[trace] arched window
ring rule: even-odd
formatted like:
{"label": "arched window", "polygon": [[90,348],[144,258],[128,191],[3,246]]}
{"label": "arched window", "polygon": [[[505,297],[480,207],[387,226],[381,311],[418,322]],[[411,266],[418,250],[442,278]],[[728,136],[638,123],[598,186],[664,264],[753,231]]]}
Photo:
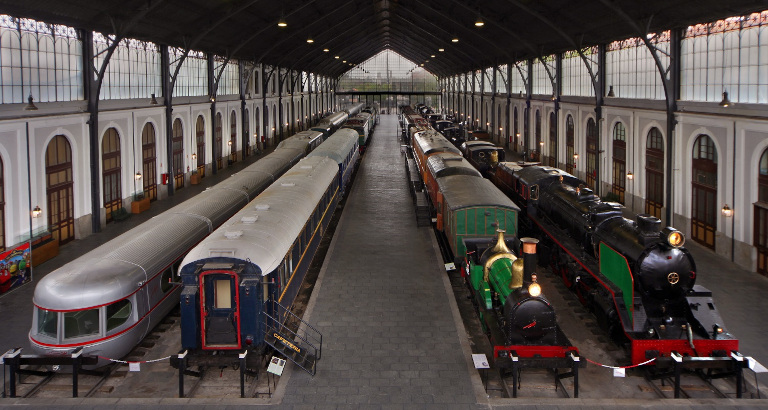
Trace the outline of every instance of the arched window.
{"label": "arched window", "polygon": [[236,112],[233,110],[230,115],[230,139],[228,142],[230,154],[230,159],[231,163],[235,163],[237,160],[237,127]]}
{"label": "arched window", "polygon": [[565,160],[566,164],[566,172],[573,175],[575,171],[575,165],[576,161],[574,157],[575,153],[575,129],[573,117],[569,114],[566,119],[566,156]]}
{"label": "arched window", "polygon": [[142,185],[144,193],[151,201],[156,200],[157,196],[156,154],[156,138],[154,126],[150,123],[146,123],[142,131]]}
{"label": "arched window", "polygon": [[71,145],[63,135],[57,135],[49,143],[46,152],[46,189],[48,220],[48,224],[54,238],[58,239],[61,245],[74,239],[74,203],[72,157]]}
{"label": "arched window", "polygon": [[115,128],[109,128],[105,133],[102,142],[102,165],[103,187],[103,203],[106,213],[106,223],[112,222],[112,213],[117,210],[123,207],[122,202],[121,173],[120,140],[118,132]]}
{"label": "arched window", "polygon": [[514,107],[513,116],[513,131],[514,135],[513,140],[513,149],[515,152],[519,152],[520,141],[518,111],[517,107]]}
{"label": "arched window", "polygon": [[203,115],[198,115],[196,122],[196,145],[197,151],[195,155],[197,156],[195,165],[196,165],[199,177],[202,178],[205,176],[206,153],[205,150],[205,123]]}
{"label": "arched window", "polygon": [[664,205],[664,154],[663,139],[660,130],[654,126],[648,133],[646,148],[646,198],[645,213],[661,218],[662,209]]}
{"label": "arched window", "polygon": [[172,132],[172,152],[174,183],[175,189],[180,189],[184,187],[184,159],[183,136],[183,128],[181,120],[177,118],[174,122]]}
{"label": "arched window", "polygon": [[625,204],[626,174],[626,132],[625,128],[621,122],[615,124],[613,131],[613,156],[612,179],[612,193],[616,195],[620,203]]}
{"label": "arched window", "polygon": [[555,113],[551,111],[549,118],[549,165],[553,167],[557,167],[557,122]]}
{"label": "arched window", "polygon": [[702,134],[697,137],[694,143],[692,158],[692,206],[691,219],[692,239],[714,250],[715,246],[715,236],[717,217],[717,193],[718,183],[717,179],[718,159],[716,148],[711,138],[707,135]]}
{"label": "arched window", "polygon": [[217,169],[221,169],[223,166],[222,161],[223,143],[222,118],[221,113],[217,113],[215,117],[215,141],[213,149],[213,156],[216,162]]}
{"label": "arched window", "polygon": [[757,250],[757,269],[758,273],[768,276],[768,149],[765,149],[760,158],[758,166],[758,199],[754,205],[754,245]]}
{"label": "arched window", "polygon": [[4,221],[5,200],[4,199],[4,165],[1,157],[0,159],[0,251],[4,251],[6,248],[5,236]]}
{"label": "arched window", "polygon": [[594,119],[589,118],[587,123],[586,132],[586,157],[587,161],[586,166],[586,178],[587,186],[591,188],[595,191],[597,191],[596,178],[597,180],[597,128]]}

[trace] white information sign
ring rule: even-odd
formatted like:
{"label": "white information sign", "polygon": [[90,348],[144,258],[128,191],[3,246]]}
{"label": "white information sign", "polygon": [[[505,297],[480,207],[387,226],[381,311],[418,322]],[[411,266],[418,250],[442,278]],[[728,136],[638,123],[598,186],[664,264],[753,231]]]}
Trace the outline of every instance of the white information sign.
{"label": "white information sign", "polygon": [[763,365],[753,358],[751,357],[746,357],[748,364],[749,368],[752,370],[756,373],[763,373],[768,372],[768,368],[764,367]]}
{"label": "white information sign", "polygon": [[455,264],[452,262],[448,263],[446,263],[445,266],[446,271],[450,271],[456,269]]}
{"label": "white information sign", "polygon": [[626,369],[624,368],[614,368],[613,371],[613,376],[616,377],[626,377]]}
{"label": "white information sign", "polygon": [[485,354],[472,354],[472,358],[476,369],[489,369],[490,367],[488,361],[488,360]]}
{"label": "white information sign", "polygon": [[273,356],[268,367],[267,371],[278,376],[281,376],[285,366],[286,360],[278,358]]}
{"label": "white information sign", "polygon": [[140,370],[140,363],[138,362],[129,362],[129,371],[134,372],[139,372]]}

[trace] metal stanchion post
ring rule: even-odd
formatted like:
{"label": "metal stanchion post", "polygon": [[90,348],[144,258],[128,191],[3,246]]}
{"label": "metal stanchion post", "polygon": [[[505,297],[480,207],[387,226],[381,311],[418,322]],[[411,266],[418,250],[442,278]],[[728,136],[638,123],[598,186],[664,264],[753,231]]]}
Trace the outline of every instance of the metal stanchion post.
{"label": "metal stanchion post", "polygon": [[246,359],[246,357],[248,352],[247,350],[240,354],[239,353],[240,367],[240,388],[241,398],[245,398],[245,392],[244,385],[245,381]]}
{"label": "metal stanchion post", "polygon": [[184,398],[184,373],[186,369],[187,357],[188,351],[184,350],[178,354],[179,364],[178,362],[179,370],[179,398]]}
{"label": "metal stanchion post", "polygon": [[81,357],[83,350],[81,346],[72,353],[71,357],[73,361],[73,394],[72,398],[78,398],[78,373],[80,369],[81,365]]}
{"label": "metal stanchion post", "polygon": [[672,352],[671,355],[674,361],[674,384],[675,382],[674,391],[674,398],[680,398],[680,383],[682,363],[682,356],[681,356],[675,352]]}

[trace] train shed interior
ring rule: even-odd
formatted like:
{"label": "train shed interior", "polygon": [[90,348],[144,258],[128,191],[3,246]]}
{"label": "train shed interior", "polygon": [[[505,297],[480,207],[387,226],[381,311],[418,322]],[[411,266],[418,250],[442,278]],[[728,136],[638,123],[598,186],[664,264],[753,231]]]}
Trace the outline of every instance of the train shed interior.
{"label": "train shed interior", "polygon": [[[13,331],[0,338],[0,353],[28,341],[33,292],[40,279],[58,267],[183,202],[272,152],[282,141],[355,104],[376,106],[383,115],[344,210],[337,247],[360,247],[355,251],[339,250],[322,265],[322,293],[312,296],[309,320],[317,320],[333,340],[326,374],[316,377],[290,371],[271,402],[226,401],[226,405],[283,405],[293,408],[349,407],[502,408],[515,404],[487,393],[488,378],[473,372],[470,353],[477,353],[455,302],[431,229],[417,227],[405,192],[401,108],[423,103],[456,125],[464,137],[479,136],[503,148],[508,161],[528,161],[559,168],[578,177],[603,201],[619,204],[626,214],[649,214],[684,234],[697,259],[699,283],[714,291],[715,302],[746,353],[768,366],[768,354],[762,343],[764,328],[762,291],[768,290],[768,5],[753,0],[647,1],[522,1],[326,0],[267,2],[257,0],[209,1],[148,0],[136,2],[102,1],[0,0],[0,271],[0,320]],[[342,321],[374,322],[378,315],[399,318],[386,321],[393,335],[365,330],[346,336]],[[580,401],[582,407],[640,406],[646,397],[632,391],[630,401]],[[32,274],[21,279],[5,260],[27,252]],[[341,289],[362,292],[370,301],[344,304]],[[361,285],[346,275],[350,269],[368,269],[359,253],[372,265]],[[395,278],[413,287],[428,286],[440,292],[399,292]],[[756,373],[750,386],[759,396],[766,375]],[[108,402],[81,400],[64,405],[100,407]],[[407,259],[427,276],[411,278]],[[417,310],[434,308],[446,316],[440,320]],[[451,339],[428,350],[430,336]],[[26,405],[23,399],[5,402],[5,391],[0,405]],[[159,381],[176,375],[165,371],[153,374]],[[542,406],[568,406],[553,398]],[[405,274],[383,279],[390,268]],[[744,406],[728,396],[723,405]],[[389,254],[380,244],[396,242]],[[26,402],[44,409],[51,402]],[[399,315],[412,311],[411,324]],[[437,330],[421,330],[436,321]],[[405,342],[422,345],[409,350]],[[595,332],[595,345],[604,340]]]}

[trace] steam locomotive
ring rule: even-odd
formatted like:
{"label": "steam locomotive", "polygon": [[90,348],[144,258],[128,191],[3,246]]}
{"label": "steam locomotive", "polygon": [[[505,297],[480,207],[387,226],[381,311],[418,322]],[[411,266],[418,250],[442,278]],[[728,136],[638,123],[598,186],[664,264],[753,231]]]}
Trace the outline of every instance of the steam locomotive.
{"label": "steam locomotive", "polygon": [[[504,357],[514,351],[522,357],[564,357],[570,352],[578,353],[578,349],[572,346],[557,324],[554,308],[543,295],[529,258],[533,258],[535,266],[535,244],[532,252],[524,253],[524,258],[519,258],[509,249],[518,247],[520,241],[514,237],[505,238],[503,230],[499,230],[495,243],[482,239],[465,240],[467,256],[463,270],[468,279],[481,318],[493,344],[495,357]],[[531,238],[524,238],[524,247],[531,246]]]}
{"label": "steam locomotive", "polygon": [[540,239],[539,260],[547,263],[595,314],[599,322],[618,341],[628,340],[633,364],[640,364],[654,358],[669,356],[673,353],[695,357],[726,357],[738,349],[738,340],[728,333],[713,301],[711,291],[695,283],[696,265],[690,253],[684,246],[684,234],[671,227],[662,228],[659,218],[641,214],[632,220],[623,217],[620,204],[602,201],[577,178],[559,169],[541,166],[520,167],[510,163],[500,163],[492,180],[521,208],[520,230]]}

